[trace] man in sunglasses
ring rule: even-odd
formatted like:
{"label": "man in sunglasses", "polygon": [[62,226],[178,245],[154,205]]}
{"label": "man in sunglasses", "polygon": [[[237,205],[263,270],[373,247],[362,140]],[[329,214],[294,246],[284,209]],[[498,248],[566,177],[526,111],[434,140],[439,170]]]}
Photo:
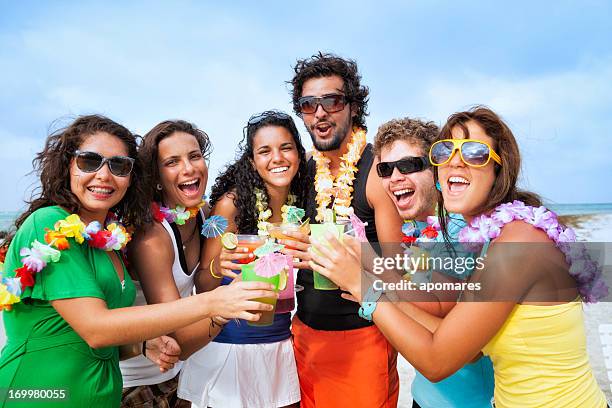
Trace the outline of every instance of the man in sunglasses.
{"label": "man in sunglasses", "polygon": [[[416,238],[427,225],[426,218],[435,214],[436,190],[428,153],[439,131],[438,127],[432,122],[425,122],[415,119],[406,118],[392,120],[380,126],[374,141],[374,153],[380,161],[377,166],[377,172],[382,181],[385,191],[393,201],[400,215],[407,222],[404,231]],[[465,367],[446,379],[434,384],[417,372],[412,386],[413,408],[462,407],[489,407],[493,392],[493,375],[491,361],[485,358]],[[449,312],[456,302],[423,301],[417,304],[420,308],[441,317]],[[459,281],[458,276],[451,271],[445,271],[446,275],[435,273],[434,281]],[[401,308],[405,303],[395,303]],[[455,222],[464,222],[455,217]]]}
{"label": "man in sunglasses", "polygon": [[[314,145],[313,157],[308,161],[308,174],[314,182],[306,199],[306,213],[312,222],[321,223],[326,208],[333,208],[338,216],[353,211],[362,221],[367,222],[366,235],[369,242],[398,242],[401,238],[401,220],[390,198],[385,192],[376,172],[376,162],[371,145],[365,142],[368,88],[361,85],[356,63],[331,54],[320,54],[298,61],[291,82],[294,111],[301,117]],[[343,299],[340,290],[318,290],[314,288],[312,270],[300,269],[298,281],[305,289],[298,293],[298,307],[293,323],[294,345],[301,390],[302,407],[392,407],[397,406],[399,383],[396,366],[397,354],[374,325],[358,316],[359,304]]]}

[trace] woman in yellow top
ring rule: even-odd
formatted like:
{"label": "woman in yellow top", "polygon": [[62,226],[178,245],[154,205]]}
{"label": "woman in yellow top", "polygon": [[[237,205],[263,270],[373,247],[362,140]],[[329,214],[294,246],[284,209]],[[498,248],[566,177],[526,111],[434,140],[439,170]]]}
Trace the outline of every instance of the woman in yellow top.
{"label": "woman in yellow top", "polygon": [[[507,125],[489,108],[477,107],[469,111],[457,113],[451,116],[430,152],[430,159],[435,168],[435,177],[441,188],[438,208],[462,215],[469,224],[459,235],[460,241],[483,244],[484,267],[476,270],[469,281],[480,286],[480,291],[465,291],[462,301],[443,319],[432,316],[408,303],[375,302],[389,295],[370,289],[363,294],[359,244],[345,237],[344,246],[330,239],[332,248],[315,243],[317,252],[312,252],[314,270],[330,278],[351,294],[353,300],[362,301],[362,316],[373,320],[390,342],[416,369],[432,381],[440,381],[474,359],[481,351],[490,356],[495,367],[495,407],[606,408],[605,394],[599,389],[588,361],[581,303],[575,300],[581,295],[589,301],[595,296],[594,289],[606,294],[605,286],[599,278],[569,269],[564,255],[568,250],[567,242],[573,240],[572,232],[557,223],[555,215],[544,208],[536,195],[518,190],[516,185],[520,167],[520,156],[516,140]],[[439,217],[442,233],[446,235],[444,217]]]}

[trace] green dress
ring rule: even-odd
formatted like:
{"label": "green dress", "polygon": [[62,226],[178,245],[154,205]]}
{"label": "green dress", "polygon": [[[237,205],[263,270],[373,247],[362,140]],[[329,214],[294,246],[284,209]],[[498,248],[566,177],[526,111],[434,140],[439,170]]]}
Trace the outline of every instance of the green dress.
{"label": "green dress", "polygon": [[[124,267],[125,282],[123,286],[106,251],[89,247],[86,243],[80,244],[70,237],[70,248],[61,252],[61,257],[58,263],[50,263],[36,275],[34,288],[26,288],[21,297],[22,301],[14,306],[12,311],[4,312],[3,317],[7,340],[0,356],[0,407],[120,407],[122,379],[119,367],[119,347],[91,348],[53,308],[48,301],[67,298],[90,297],[104,299],[109,309],[132,306],[135,296],[135,287]],[[35,239],[44,244],[45,228],[53,229],[55,223],[70,215],[58,205],[37,210],[23,224],[10,245],[5,264],[5,274],[13,277],[15,269],[22,266],[19,250],[30,245]],[[38,398],[25,400],[9,399],[9,392],[24,390],[64,390],[66,397],[62,399],[44,399],[40,393]],[[96,320],[96,315],[88,318]]]}

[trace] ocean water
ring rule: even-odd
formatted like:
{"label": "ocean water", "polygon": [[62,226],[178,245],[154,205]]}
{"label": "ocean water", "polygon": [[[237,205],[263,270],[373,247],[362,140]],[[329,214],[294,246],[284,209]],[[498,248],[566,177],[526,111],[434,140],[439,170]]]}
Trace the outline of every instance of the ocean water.
{"label": "ocean water", "polygon": [[19,212],[15,211],[0,211],[0,231],[7,231],[11,226],[16,218],[19,214]]}
{"label": "ocean water", "polygon": [[[612,203],[590,203],[588,204],[547,204],[547,207],[553,210],[559,215],[597,214],[608,213],[612,213]],[[5,231],[9,229],[17,216],[19,215],[19,212],[13,211],[0,211],[0,231]]]}
{"label": "ocean water", "polygon": [[554,211],[559,215],[578,215],[597,214],[612,213],[612,203],[600,203],[578,204],[553,204],[547,203],[546,206],[550,209]]}

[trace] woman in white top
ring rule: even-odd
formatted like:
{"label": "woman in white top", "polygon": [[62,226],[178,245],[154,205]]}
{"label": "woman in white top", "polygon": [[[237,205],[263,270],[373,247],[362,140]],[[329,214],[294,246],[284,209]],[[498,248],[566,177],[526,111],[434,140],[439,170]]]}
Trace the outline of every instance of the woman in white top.
{"label": "woman in white top", "polygon": [[[272,324],[266,327],[253,327],[236,320],[228,322],[221,333],[212,342],[192,356],[185,364],[179,385],[178,395],[193,402],[199,408],[262,408],[297,407],[301,398],[290,329],[290,313],[276,313]],[[277,111],[267,111],[251,117],[247,124],[238,159],[227,167],[217,179],[211,193],[212,214],[224,216],[228,219],[228,231],[240,234],[264,234],[266,223],[280,222],[283,204],[302,206],[306,181],[305,151],[295,124],[290,115]],[[231,284],[240,272],[241,264],[232,262],[247,259],[251,254],[246,254],[242,246],[229,251],[217,240],[208,239],[202,257],[203,262],[196,283],[198,290],[205,291],[219,284],[217,277],[223,276],[221,287]]]}
{"label": "woman in white top", "polygon": [[[202,242],[199,231],[203,220],[203,197],[209,173],[205,160],[210,150],[210,143],[207,135],[191,123],[179,120],[161,122],[145,135],[139,153],[148,175],[153,195],[153,223],[144,231],[137,233],[130,247],[129,256],[131,269],[138,275],[136,304],[167,302],[192,295],[194,286],[194,276],[199,264]],[[189,403],[177,399],[176,392],[179,372],[183,361],[178,362],[173,369],[162,372],[149,360],[140,356],[122,362],[121,367],[124,384],[122,407],[179,407]],[[185,359],[190,354],[207,343],[218,333],[220,326],[210,319],[205,319],[196,323],[178,330],[173,333],[181,348],[181,359]]]}

